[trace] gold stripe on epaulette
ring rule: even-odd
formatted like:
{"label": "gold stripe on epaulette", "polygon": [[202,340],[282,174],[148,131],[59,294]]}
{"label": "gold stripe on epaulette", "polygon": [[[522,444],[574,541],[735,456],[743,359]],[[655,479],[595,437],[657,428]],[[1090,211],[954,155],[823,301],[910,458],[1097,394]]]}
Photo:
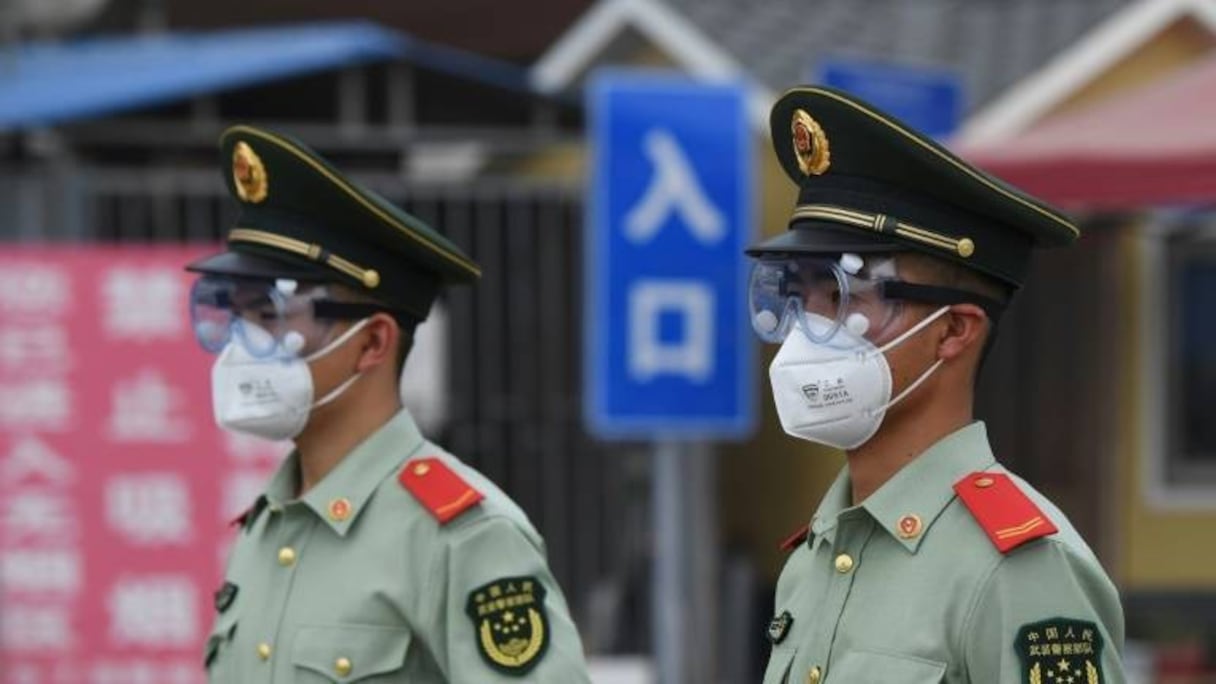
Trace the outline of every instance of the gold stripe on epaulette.
{"label": "gold stripe on epaulette", "polygon": [[999,539],[1005,539],[1027,533],[1045,523],[1041,516],[1037,516],[1021,524],[1001,529],[994,532],[995,536]]}
{"label": "gold stripe on epaulette", "polygon": [[227,238],[231,242],[249,242],[266,246],[304,256],[311,260],[319,262],[356,279],[369,289],[375,289],[380,283],[380,274],[374,269],[365,269],[346,259],[330,252],[321,246],[270,232],[245,228],[237,228],[230,231]]}
{"label": "gold stripe on epaulette", "polygon": [[813,219],[830,221],[869,230],[879,234],[892,234],[952,253],[963,258],[970,258],[975,253],[975,242],[969,238],[956,238],[904,222],[884,214],[877,214],[831,205],[808,204],[797,206],[793,214],[793,219]]}

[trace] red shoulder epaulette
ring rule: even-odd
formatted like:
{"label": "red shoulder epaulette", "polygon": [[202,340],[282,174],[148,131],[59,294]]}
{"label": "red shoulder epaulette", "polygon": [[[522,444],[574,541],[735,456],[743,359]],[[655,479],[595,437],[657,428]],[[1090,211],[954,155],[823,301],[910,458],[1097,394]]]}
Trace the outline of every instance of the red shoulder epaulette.
{"label": "red shoulder epaulette", "polygon": [[1002,553],[1006,553],[1026,542],[1055,533],[1059,530],[1007,475],[1001,473],[977,472],[968,475],[955,483],[954,490],[996,547]]}
{"label": "red shoulder epaulette", "polygon": [[483,500],[484,496],[466,482],[435,456],[410,461],[400,473],[399,479],[403,487],[418,499],[421,504],[442,524],[446,523]]}
{"label": "red shoulder epaulette", "polygon": [[783,541],[780,546],[780,550],[788,552],[792,550],[809,538],[810,532],[810,525],[804,525],[793,534]]}

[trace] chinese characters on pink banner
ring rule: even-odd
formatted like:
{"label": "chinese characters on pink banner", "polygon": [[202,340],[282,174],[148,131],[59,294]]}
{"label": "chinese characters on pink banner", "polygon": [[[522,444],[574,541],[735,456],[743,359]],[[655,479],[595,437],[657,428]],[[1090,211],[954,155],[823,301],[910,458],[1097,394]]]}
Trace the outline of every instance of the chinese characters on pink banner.
{"label": "chinese characters on pink banner", "polygon": [[207,250],[172,248],[11,248],[0,252],[0,684],[197,684],[203,681],[202,648],[214,612],[212,596],[222,577],[222,563],[235,533],[227,523],[252,503],[288,446],[228,435],[215,427],[210,409],[209,369],[212,359],[193,342],[186,302],[192,276],[181,267]]}

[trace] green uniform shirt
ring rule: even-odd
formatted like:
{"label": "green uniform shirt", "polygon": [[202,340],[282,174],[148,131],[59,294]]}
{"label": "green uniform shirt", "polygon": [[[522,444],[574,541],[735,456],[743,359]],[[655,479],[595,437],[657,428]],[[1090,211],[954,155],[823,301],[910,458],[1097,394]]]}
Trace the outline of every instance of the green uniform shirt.
{"label": "green uniform shirt", "polygon": [[[244,524],[230,556],[224,587],[216,594],[217,619],[205,649],[209,680],[228,684],[334,682],[549,682],[565,684],[589,682],[579,637],[564,598],[547,565],[543,541],[522,511],[490,481],[422,437],[410,416],[403,410],[355,449],[315,487],[297,500],[298,463],[295,453],[282,465]],[[410,460],[434,457],[483,495],[484,500],[443,525],[397,480]]]}
{"label": "green uniform shirt", "polygon": [[973,472],[1007,473],[993,458],[983,423],[974,423],[939,442],[896,474],[860,505],[850,506],[851,486],[846,469],[834,482],[812,520],[809,538],[790,555],[777,586],[775,615],[767,634],[773,646],[764,681],[771,684],[926,684],[940,682],[982,684],[1100,684],[1125,682],[1120,656],[1123,645],[1123,619],[1118,593],[1096,558],[1058,509],[1018,477],[1013,480],[1060,530],[1001,554],[953,489],[954,482]]}

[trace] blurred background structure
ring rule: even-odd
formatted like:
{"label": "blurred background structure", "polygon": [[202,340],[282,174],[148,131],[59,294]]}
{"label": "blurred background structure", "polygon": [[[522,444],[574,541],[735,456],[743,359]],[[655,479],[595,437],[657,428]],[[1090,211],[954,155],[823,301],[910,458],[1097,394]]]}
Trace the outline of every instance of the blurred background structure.
{"label": "blurred background structure", "polygon": [[[604,681],[649,681],[652,544],[649,445],[599,442],[587,434],[582,418],[584,176],[587,166],[583,89],[597,68],[625,66],[675,70],[693,78],[746,82],[755,124],[756,235],[783,230],[795,196],[767,141],[767,107],[784,88],[809,81],[842,84],[894,111],[1010,181],[1076,212],[1084,231],[1078,249],[1043,254],[1010,312],[982,380],[980,408],[999,458],[1058,502],[1093,546],[1124,594],[1135,681],[1183,684],[1216,679],[1216,431],[1208,414],[1216,403],[1216,221],[1216,0],[632,0],[456,0],[408,3],[302,0],[0,0],[0,264],[42,263],[95,247],[101,264],[160,245],[173,257],[219,244],[235,213],[221,182],[215,144],[221,130],[239,121],[295,133],[360,181],[442,230],[486,267],[482,285],[448,297],[437,340],[445,370],[416,401],[431,408],[430,435],[502,485],[536,522]],[[779,541],[808,519],[842,459],[782,435],[763,381],[755,387],[760,419],[753,438],[710,448],[718,606],[716,648],[702,650],[700,681],[755,682],[768,652],[763,635],[780,564]],[[92,591],[90,562],[123,563],[86,557],[78,565],[30,565],[15,524],[38,514],[6,505],[0,519],[0,682],[170,681],[139,665],[141,642],[133,637],[111,649],[105,629],[56,647],[47,615],[29,607],[47,602],[46,588],[28,587],[30,567],[54,567],[80,580],[56,591]],[[0,279],[0,402],[0,479],[59,443],[72,426],[31,424],[23,350],[57,336],[21,341],[10,331],[29,327],[10,304],[46,291],[35,276]],[[209,538],[220,539],[228,494],[216,484],[196,504]],[[174,371],[196,377],[191,414],[207,419],[204,357]],[[185,445],[158,447],[216,469],[217,481],[228,461]],[[51,668],[47,657],[90,651],[106,654],[106,662]],[[114,605],[98,603],[76,622],[114,627]],[[116,556],[160,553],[126,540],[106,546]],[[198,587],[198,622],[208,624],[211,586]],[[214,578],[215,544],[193,549]],[[68,462],[95,456],[60,446]],[[21,493],[4,479],[6,502]],[[73,346],[91,343],[69,327]]]}

